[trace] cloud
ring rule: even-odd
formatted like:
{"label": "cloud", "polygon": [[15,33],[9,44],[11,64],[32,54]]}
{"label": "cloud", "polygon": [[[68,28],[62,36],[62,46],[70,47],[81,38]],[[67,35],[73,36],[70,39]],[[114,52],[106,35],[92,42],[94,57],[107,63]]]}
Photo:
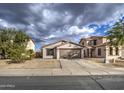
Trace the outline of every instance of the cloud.
{"label": "cloud", "polygon": [[68,31],[70,35],[71,34],[76,34],[77,35],[87,33],[88,34],[96,32],[95,31],[95,29],[86,27],[81,28],[81,29],[77,26],[74,26],[70,27]]}
{"label": "cloud", "polygon": [[[124,16],[124,4],[99,4],[81,3],[55,4],[54,3],[48,4],[43,3],[41,4],[33,3],[35,4],[28,3],[30,4],[18,4],[14,3],[16,4],[0,4],[0,27],[10,27],[25,30],[27,34],[29,34],[35,41],[40,42],[53,42],[57,40],[64,39],[71,40],[77,42],[82,37],[86,37],[100,32],[101,31],[106,32],[105,30],[112,26],[120,17]],[[89,27],[90,24],[95,24],[99,27]],[[106,24],[109,24],[109,27],[105,28],[102,27],[102,25],[105,25],[106,27]]]}
{"label": "cloud", "polygon": [[49,39],[57,37],[56,36],[52,34],[47,37],[44,39]]}

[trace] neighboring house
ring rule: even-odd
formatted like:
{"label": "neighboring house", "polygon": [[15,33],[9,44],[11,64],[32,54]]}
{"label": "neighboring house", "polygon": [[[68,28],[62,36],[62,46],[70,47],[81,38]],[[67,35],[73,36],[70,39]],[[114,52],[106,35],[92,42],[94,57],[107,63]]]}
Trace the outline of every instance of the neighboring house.
{"label": "neighboring house", "polygon": [[33,40],[31,38],[27,43],[26,51],[27,50],[33,50],[35,53],[35,44]]}
{"label": "neighboring house", "polygon": [[122,51],[122,47],[121,46],[115,47],[109,45],[108,42],[107,38],[104,36],[92,36],[87,38],[82,38],[79,43],[81,45],[85,48],[83,48],[84,56],[84,57],[91,58],[102,58],[113,59],[117,59],[118,57],[122,57],[122,54],[123,54],[124,57],[124,49],[122,53]]}
{"label": "neighboring house", "polygon": [[69,59],[72,58],[70,59],[75,58],[83,58],[83,47],[80,45],[72,42],[64,41],[66,40],[62,40],[51,44],[46,45],[42,47],[42,57],[45,58],[54,58],[56,59],[65,58]]}

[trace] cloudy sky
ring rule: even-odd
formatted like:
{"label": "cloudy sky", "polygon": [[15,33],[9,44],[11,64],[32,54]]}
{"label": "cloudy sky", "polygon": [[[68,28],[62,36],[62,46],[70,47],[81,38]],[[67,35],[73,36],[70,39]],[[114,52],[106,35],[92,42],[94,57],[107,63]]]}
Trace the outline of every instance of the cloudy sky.
{"label": "cloudy sky", "polygon": [[0,4],[0,27],[3,27],[20,29],[25,30],[27,34],[31,36],[31,37],[35,42],[36,46],[36,50],[38,51],[42,45],[43,45],[64,39],[65,40],[69,40],[78,43],[82,37],[86,37],[96,35],[100,36],[105,34],[112,26],[118,19],[123,18],[124,12],[124,4],[88,4],[84,3],[80,4],[70,4],[72,3],[64,4],[42,4],[19,4],[13,3],[15,4]]}

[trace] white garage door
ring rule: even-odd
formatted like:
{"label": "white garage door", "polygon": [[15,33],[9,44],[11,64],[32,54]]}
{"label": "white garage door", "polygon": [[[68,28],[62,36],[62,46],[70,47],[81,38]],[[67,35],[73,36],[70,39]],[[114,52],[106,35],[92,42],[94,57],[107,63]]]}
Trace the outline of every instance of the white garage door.
{"label": "white garage door", "polygon": [[75,58],[81,58],[81,49],[60,49],[60,58],[68,58],[66,59]]}

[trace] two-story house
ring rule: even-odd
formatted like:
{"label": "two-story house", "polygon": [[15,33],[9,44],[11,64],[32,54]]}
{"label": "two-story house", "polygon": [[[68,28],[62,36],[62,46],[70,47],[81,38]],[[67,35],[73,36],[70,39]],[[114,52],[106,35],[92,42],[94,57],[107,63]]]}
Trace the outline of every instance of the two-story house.
{"label": "two-story house", "polygon": [[79,43],[81,45],[85,48],[83,48],[84,57],[91,58],[102,58],[113,59],[114,58],[115,59],[119,57],[122,57],[123,53],[122,51],[122,47],[120,46],[116,47],[112,46],[109,45],[108,42],[107,38],[104,36],[93,36],[86,38],[82,38]]}

